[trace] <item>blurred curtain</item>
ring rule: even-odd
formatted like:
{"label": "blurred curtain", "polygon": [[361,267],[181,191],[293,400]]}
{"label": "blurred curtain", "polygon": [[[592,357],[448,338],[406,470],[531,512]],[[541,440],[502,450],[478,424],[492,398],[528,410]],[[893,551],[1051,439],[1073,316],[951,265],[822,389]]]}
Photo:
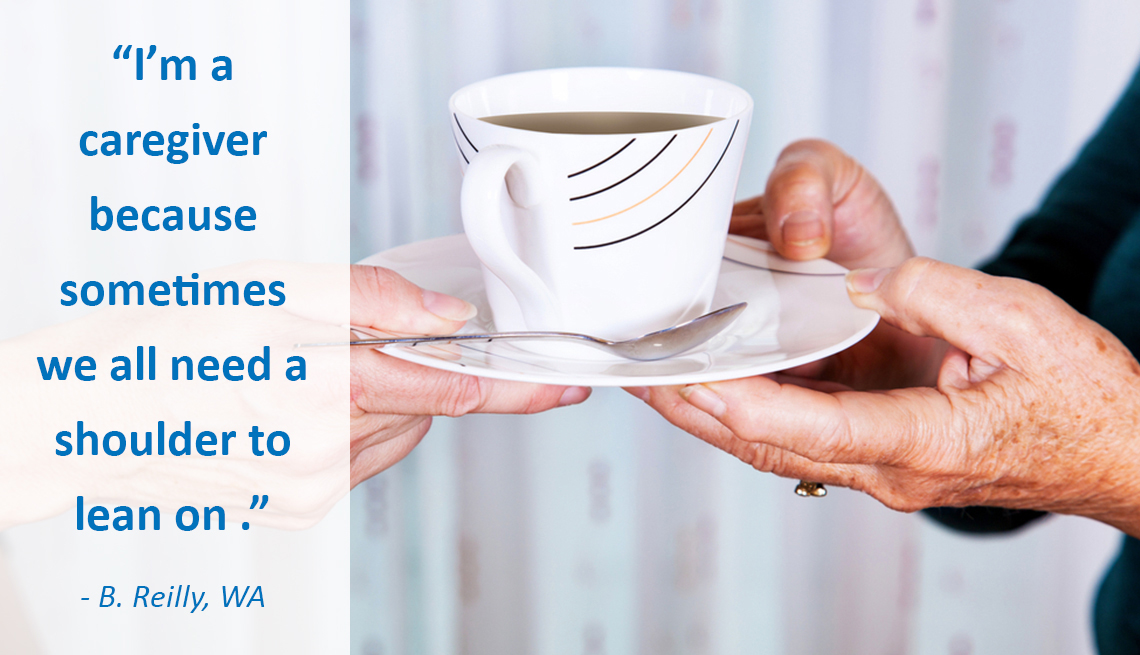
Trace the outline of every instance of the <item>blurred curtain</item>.
{"label": "blurred curtain", "polygon": [[[1090,521],[1057,517],[1017,535],[978,539],[949,534],[918,517],[894,513],[861,495],[836,489],[824,500],[797,498],[791,481],[761,474],[673,428],[621,390],[598,390],[586,405],[532,417],[442,418],[411,458],[357,488],[353,496],[353,649],[359,655],[433,654],[906,653],[1090,653],[1089,608],[1095,585],[1118,540],[1115,531]],[[832,140],[865,163],[887,188],[921,253],[970,266],[997,248],[1018,216],[1027,211],[1103,116],[1140,57],[1139,0],[575,0],[352,0],[353,253],[356,259],[399,244],[458,232],[458,169],[445,106],[452,90],[485,77],[534,68],[592,65],[660,67],[699,72],[733,81],[753,93],[756,112],[738,195],[758,194],[781,147],[808,135]]]}

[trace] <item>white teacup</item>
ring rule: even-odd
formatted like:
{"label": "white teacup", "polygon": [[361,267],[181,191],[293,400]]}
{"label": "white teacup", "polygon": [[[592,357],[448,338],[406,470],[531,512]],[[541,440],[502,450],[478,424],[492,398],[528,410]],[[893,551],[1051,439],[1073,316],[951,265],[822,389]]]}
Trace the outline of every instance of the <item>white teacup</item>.
{"label": "white teacup", "polygon": [[464,166],[461,208],[465,233],[483,266],[486,289],[497,330],[553,330],[579,332],[620,340],[678,324],[709,311],[717,280],[753,106],[750,96],[737,86],[708,77],[673,71],[612,68],[578,68],[533,71],[497,77],[467,86],[451,96],[452,129]]}

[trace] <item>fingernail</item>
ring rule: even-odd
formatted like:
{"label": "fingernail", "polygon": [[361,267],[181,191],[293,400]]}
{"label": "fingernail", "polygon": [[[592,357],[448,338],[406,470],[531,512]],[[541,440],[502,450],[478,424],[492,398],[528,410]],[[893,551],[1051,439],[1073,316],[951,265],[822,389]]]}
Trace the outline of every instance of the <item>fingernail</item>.
{"label": "fingernail", "polygon": [[846,277],[846,282],[849,290],[856,293],[865,294],[872,293],[878,289],[884,279],[891,269],[887,268],[866,268],[864,269],[857,269],[849,272]]}
{"label": "fingernail", "polygon": [[625,390],[637,398],[645,402],[649,402],[650,398],[650,391],[648,387],[641,386],[643,387],[627,387]]}
{"label": "fingernail", "polygon": [[475,306],[463,300],[450,296],[429,290],[423,290],[423,307],[432,314],[444,319],[454,321],[465,321],[471,319],[478,313]]}
{"label": "fingernail", "polygon": [[800,210],[789,215],[781,222],[781,234],[785,245],[804,246],[809,245],[823,238],[825,234],[823,221],[818,213],[812,210]]}
{"label": "fingernail", "polygon": [[562,407],[578,404],[584,401],[589,397],[591,390],[589,387],[576,386],[567,388],[563,393],[557,406]]}
{"label": "fingernail", "polygon": [[723,400],[711,390],[702,385],[691,385],[681,389],[679,393],[682,398],[697,408],[715,417],[721,417],[727,409],[727,406]]}

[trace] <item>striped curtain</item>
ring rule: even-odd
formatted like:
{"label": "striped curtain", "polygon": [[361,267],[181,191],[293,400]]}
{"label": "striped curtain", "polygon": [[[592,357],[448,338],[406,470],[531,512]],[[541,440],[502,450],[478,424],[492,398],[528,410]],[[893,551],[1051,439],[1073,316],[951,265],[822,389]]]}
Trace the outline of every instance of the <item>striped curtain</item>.
{"label": "striped curtain", "polygon": [[[917,516],[897,514],[858,494],[836,489],[823,501],[794,497],[794,482],[763,474],[677,430],[623,391],[602,389],[586,405],[539,416],[441,419],[409,459],[357,488],[352,497],[353,652],[360,655],[441,654],[716,654],[1091,653],[1089,609],[1098,578],[1117,545],[1118,533],[1092,521],[1058,516],[1015,536],[975,539],[948,533]],[[1136,0],[573,0],[353,0],[352,7],[353,254],[357,258],[400,244],[459,232],[459,173],[445,109],[451,92],[465,84],[502,73],[546,67],[603,65],[672,68],[724,78],[748,89],[757,105],[738,195],[759,194],[779,150],[794,138],[829,138],[865,163],[889,191],[920,253],[968,266],[991,254],[1098,124],[1140,58],[1140,3]]]}

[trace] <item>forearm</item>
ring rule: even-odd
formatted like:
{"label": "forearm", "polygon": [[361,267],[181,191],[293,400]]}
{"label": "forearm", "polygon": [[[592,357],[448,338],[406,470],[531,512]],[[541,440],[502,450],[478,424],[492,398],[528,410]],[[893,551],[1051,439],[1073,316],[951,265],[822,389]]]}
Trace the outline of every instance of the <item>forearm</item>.
{"label": "forearm", "polygon": [[1096,134],[1084,147],[1076,160],[1055,182],[1036,212],[1022,222],[999,254],[981,269],[990,274],[1029,280],[1045,287],[1082,313],[1087,313],[1089,298],[1105,258],[1140,209],[1140,76],[1139,72]]}

